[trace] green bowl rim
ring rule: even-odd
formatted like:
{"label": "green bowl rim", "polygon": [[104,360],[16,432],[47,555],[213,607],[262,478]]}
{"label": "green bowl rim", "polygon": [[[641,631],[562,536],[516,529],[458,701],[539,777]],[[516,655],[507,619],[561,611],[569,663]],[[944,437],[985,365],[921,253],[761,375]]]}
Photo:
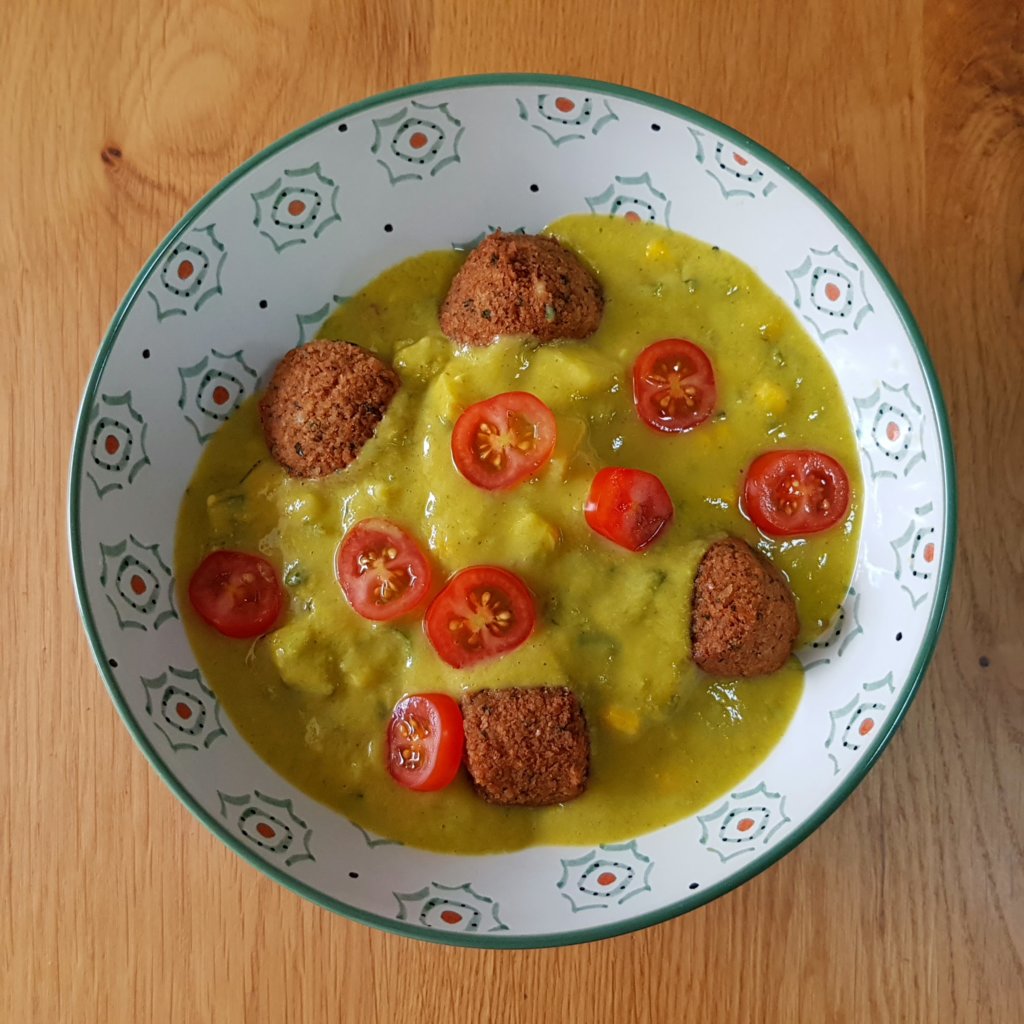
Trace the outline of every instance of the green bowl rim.
{"label": "green bowl rim", "polygon": [[[946,407],[935,370],[918,326],[902,294],[872,248],[838,208],[796,170],[746,135],[711,117],[675,101],[629,87],[580,77],[529,73],[499,73],[439,79],[380,93],[322,116],[289,133],[244,162],[207,193],[183,217],[148,259],[120,304],[105,335],[85,389],[77,421],[69,479],[69,539],[77,601],[92,651],[116,708],[139,747],[175,795],[220,840],[255,867],[289,889],[324,908],[364,924],[407,937],[449,945],[483,948],[522,949],[568,945],[618,936],[670,920],[732,891],[777,862],[823,824],[858,786],[893,737],[917,691],[934,652],[948,605],[956,543],[958,499],[954,455]],[[911,684],[903,693],[901,703],[870,749],[829,797],[789,835],[727,879],[666,906],[635,917],[600,926],[548,934],[524,935],[437,933],[356,908],[321,893],[261,859],[202,807],[176,778],[134,719],[106,662],[85,589],[79,529],[79,495],[88,416],[108,357],[125,319],[149,273],[166,252],[208,206],[242,176],[288,146],[331,123],[387,102],[448,90],[500,85],[559,86],[569,89],[592,89],[691,121],[736,144],[786,179],[823,210],[859,248],[894,306],[916,350],[937,416],[945,494],[945,533],[934,601],[924,640],[909,673]]]}

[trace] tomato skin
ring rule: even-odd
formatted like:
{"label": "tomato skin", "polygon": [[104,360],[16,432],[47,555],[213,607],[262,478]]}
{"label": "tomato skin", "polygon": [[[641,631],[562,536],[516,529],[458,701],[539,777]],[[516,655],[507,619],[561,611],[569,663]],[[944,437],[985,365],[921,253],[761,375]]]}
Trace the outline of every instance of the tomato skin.
{"label": "tomato skin", "polygon": [[632,551],[640,551],[652,543],[674,519],[674,507],[670,496],[658,476],[641,470],[615,467],[608,467],[596,473],[584,509],[587,523],[593,530],[620,546]]}
{"label": "tomato skin", "polygon": [[434,791],[445,787],[453,781],[462,762],[464,745],[464,729],[461,711],[453,698],[445,694],[429,693],[405,697],[395,705],[387,730],[387,758],[389,774],[401,785],[417,792]]}
{"label": "tomato skin", "polygon": [[224,635],[233,638],[250,638],[259,636],[271,629],[279,617],[283,601],[282,589],[273,566],[260,556],[221,548],[207,556],[191,576],[188,590],[190,601],[197,614],[209,625]]}
{"label": "tomato skin", "polygon": [[649,345],[636,359],[633,369],[633,388],[634,402],[639,416],[647,425],[660,432],[681,433],[691,430],[705,421],[716,408],[717,390],[712,364],[703,349],[686,339],[668,338]]}
{"label": "tomato skin", "polygon": [[840,463],[825,453],[808,450],[780,450],[764,453],[753,461],[747,471],[743,494],[743,511],[765,535],[779,537],[805,535],[827,530],[842,520],[848,511],[851,491],[848,476]]}
{"label": "tomato skin", "polygon": [[532,594],[520,578],[505,568],[484,565],[467,568],[455,574],[430,605],[424,619],[424,626],[428,639],[441,659],[454,668],[465,668],[506,654],[523,644],[534,631],[536,612]]}
{"label": "tomato skin", "polygon": [[538,473],[551,456],[557,439],[557,428],[554,415],[548,406],[537,397],[526,392],[506,392],[470,406],[461,414],[454,427],[452,437],[452,454],[457,469],[469,481],[482,489],[495,490],[512,488]]}
{"label": "tomato skin", "polygon": [[389,621],[408,613],[421,605],[429,593],[432,575],[429,561],[416,542],[406,531],[391,521],[381,518],[373,518],[359,521],[349,530],[338,549],[336,560],[337,577],[348,602],[358,614],[372,621]]}

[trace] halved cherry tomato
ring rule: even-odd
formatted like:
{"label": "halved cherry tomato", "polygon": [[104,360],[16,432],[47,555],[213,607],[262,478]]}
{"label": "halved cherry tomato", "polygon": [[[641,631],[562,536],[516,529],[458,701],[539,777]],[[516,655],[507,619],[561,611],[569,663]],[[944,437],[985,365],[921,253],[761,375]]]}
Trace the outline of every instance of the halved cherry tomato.
{"label": "halved cherry tomato", "polygon": [[662,432],[679,433],[691,430],[707,419],[715,409],[717,393],[712,364],[703,350],[688,340],[672,338],[654,343],[641,352],[634,364],[633,373],[634,402],[640,417],[651,427]]}
{"label": "halved cherry tomato", "polygon": [[456,422],[452,436],[452,453],[457,468],[467,480],[479,487],[490,490],[511,488],[537,473],[550,457],[557,439],[555,415],[540,399],[526,392],[507,392],[467,407]]}
{"label": "halved cherry tomato", "polygon": [[534,628],[536,616],[533,596],[521,579],[506,569],[493,566],[475,566],[461,571],[451,578],[429,607],[424,622],[428,638],[442,660],[453,667],[462,668],[500,656],[518,647],[527,640]]}
{"label": "halved cherry tomato", "polygon": [[388,771],[399,784],[416,791],[433,791],[447,786],[457,773],[463,757],[464,731],[462,713],[454,699],[445,694],[430,693],[405,697],[395,706],[387,731]]}
{"label": "halved cherry tomato", "polygon": [[282,590],[275,571],[271,564],[261,557],[247,553],[229,550],[217,550],[207,556],[192,575],[188,590],[190,600],[195,610],[204,621],[224,635],[233,638],[252,638],[267,632],[277,620],[282,607]]}
{"label": "halved cherry tomato", "polygon": [[806,450],[776,450],[761,455],[752,462],[747,472],[743,496],[744,510],[757,527],[768,536],[804,535],[826,530],[843,519],[849,507],[850,495],[849,479],[843,467],[833,458],[821,452]]}
{"label": "halved cherry tomato", "polygon": [[651,473],[635,469],[608,467],[598,472],[594,479],[584,508],[586,520],[592,529],[617,544],[632,551],[638,551],[651,544],[674,517],[674,508],[671,498],[659,478]]}
{"label": "halved cherry tomato", "polygon": [[413,538],[400,527],[384,518],[371,518],[359,522],[349,530],[339,548],[336,559],[337,575],[344,594],[352,607],[360,616],[375,621],[388,621],[410,612],[425,600],[430,589],[431,574],[429,562]]}

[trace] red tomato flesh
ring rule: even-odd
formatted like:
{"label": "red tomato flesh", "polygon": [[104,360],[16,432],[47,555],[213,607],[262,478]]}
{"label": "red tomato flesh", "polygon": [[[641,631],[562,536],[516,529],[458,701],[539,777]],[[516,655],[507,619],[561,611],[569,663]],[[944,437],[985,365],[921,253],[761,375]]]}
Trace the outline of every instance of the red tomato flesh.
{"label": "red tomato flesh", "polygon": [[417,791],[433,791],[447,786],[455,777],[462,761],[464,744],[463,715],[454,699],[445,694],[429,693],[405,697],[396,705],[387,729],[387,747],[388,769],[395,781],[409,789]]}
{"label": "red tomato flesh", "polygon": [[610,467],[598,472],[593,481],[584,510],[587,523],[598,533],[617,544],[631,551],[639,551],[651,544],[671,522],[674,516],[672,500],[660,479],[651,473],[634,469]]}
{"label": "red tomato flesh", "polygon": [[533,631],[536,615],[533,596],[521,579],[506,569],[493,566],[475,566],[461,571],[451,578],[429,607],[424,622],[428,638],[440,658],[455,669],[480,663],[510,652],[525,642]]}
{"label": "red tomato flesh", "polygon": [[641,419],[651,427],[662,432],[677,433],[689,431],[706,420],[714,410],[717,398],[717,391],[712,365],[704,350],[688,340],[672,338],[654,343],[641,352],[634,365],[633,372],[634,403]]}
{"label": "red tomato flesh", "polygon": [[400,527],[386,519],[373,518],[360,521],[349,530],[338,550],[336,564],[338,580],[349,603],[358,614],[372,621],[389,621],[412,611],[426,599],[430,587],[431,573],[428,560],[413,538]]}
{"label": "red tomato flesh", "polygon": [[752,462],[747,472],[743,495],[744,510],[757,527],[768,536],[789,536],[810,534],[826,530],[842,520],[847,513],[850,499],[850,484],[845,470],[835,459],[821,452],[806,450],[778,450],[763,454]]}
{"label": "red tomato flesh", "polygon": [[537,474],[552,454],[557,438],[555,415],[541,400],[526,392],[508,392],[469,406],[456,421],[452,436],[452,453],[455,464],[461,474],[474,485],[489,490],[510,488]]}
{"label": "red tomato flesh", "polygon": [[207,556],[192,575],[188,590],[190,601],[198,615],[208,624],[224,635],[233,638],[253,638],[266,632],[277,622],[282,606],[282,591],[274,568],[262,557],[238,551],[218,550]]}

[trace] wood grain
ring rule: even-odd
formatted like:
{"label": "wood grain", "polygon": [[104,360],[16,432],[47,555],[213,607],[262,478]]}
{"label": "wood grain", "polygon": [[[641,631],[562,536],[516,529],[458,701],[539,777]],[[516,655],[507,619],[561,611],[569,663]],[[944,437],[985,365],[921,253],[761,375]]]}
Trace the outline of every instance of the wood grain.
{"label": "wood grain", "polygon": [[[0,818],[7,852],[0,867],[0,1021],[19,1021],[772,1021],[1012,1022],[1024,1018],[1024,629],[1024,486],[1018,446],[1024,438],[1024,22],[1016,0],[864,0],[856,4],[626,0],[480,4],[465,0],[130,2],[5,3],[0,14],[0,103],[6,130],[0,150],[0,326],[5,359],[0,425],[2,686],[8,700],[0,722]],[[863,231],[903,287],[928,339],[952,412],[963,502],[960,552],[949,622],[918,700],[889,752],[840,812],[792,855],[748,885],[696,913],[646,932],[589,946],[537,952],[454,951],[383,935],[328,914],[280,889],[229,852],[179,805],[134,747],[105,693],[76,615],[64,536],[67,465],[77,402],[104,327],[141,263],[187,207],[245,157],[315,115],[382,89],[443,75],[502,70],[554,71],[592,76],[660,92],[724,119],[772,148],[822,187]]]}

